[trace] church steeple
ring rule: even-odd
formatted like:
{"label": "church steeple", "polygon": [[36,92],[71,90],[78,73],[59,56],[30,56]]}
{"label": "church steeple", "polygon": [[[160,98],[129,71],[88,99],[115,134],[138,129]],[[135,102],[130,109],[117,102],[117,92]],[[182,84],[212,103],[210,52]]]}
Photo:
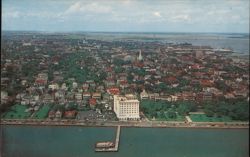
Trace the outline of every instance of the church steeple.
{"label": "church steeple", "polygon": [[141,53],[141,49],[139,52],[139,55],[138,60],[141,61],[143,60]]}

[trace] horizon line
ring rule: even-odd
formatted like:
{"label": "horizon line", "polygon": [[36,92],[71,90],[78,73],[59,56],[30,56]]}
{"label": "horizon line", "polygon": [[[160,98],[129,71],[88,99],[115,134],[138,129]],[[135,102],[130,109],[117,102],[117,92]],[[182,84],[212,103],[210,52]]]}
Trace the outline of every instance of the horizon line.
{"label": "horizon line", "polygon": [[187,34],[191,33],[195,33],[200,34],[198,33],[207,34],[249,34],[249,32],[190,32],[174,31],[154,31],[156,32],[152,31],[93,31],[83,30],[67,31],[53,31],[47,30],[49,31],[41,30],[2,30],[2,32],[40,32],[57,33],[187,33]]}

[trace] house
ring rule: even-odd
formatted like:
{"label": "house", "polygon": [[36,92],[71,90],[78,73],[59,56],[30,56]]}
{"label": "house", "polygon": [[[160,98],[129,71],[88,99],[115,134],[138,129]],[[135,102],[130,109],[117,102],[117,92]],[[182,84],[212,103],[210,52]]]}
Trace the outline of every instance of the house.
{"label": "house", "polygon": [[149,95],[148,93],[149,99],[155,99],[159,97],[159,93],[150,93]]}
{"label": "house", "polygon": [[78,85],[77,82],[73,82],[72,84],[72,88],[75,89],[79,86]]}
{"label": "house", "polygon": [[201,80],[200,83],[202,87],[212,87],[213,86],[213,82],[210,80]]}
{"label": "house", "polygon": [[204,92],[203,93],[203,100],[205,101],[209,101],[213,99],[213,97],[211,96],[213,96],[211,92],[206,91]]}
{"label": "house", "polygon": [[209,88],[205,89],[209,92],[210,92],[216,97],[223,97],[223,92],[218,89],[214,87]]}
{"label": "house", "polygon": [[234,99],[235,97],[232,93],[228,93],[224,95],[225,99]]}
{"label": "house", "polygon": [[89,87],[95,88],[96,86],[95,82],[90,82],[89,85]]}
{"label": "house", "polygon": [[35,79],[35,84],[40,85],[46,85],[48,80],[48,74],[46,73],[39,73],[37,76],[36,81]]}
{"label": "house", "polygon": [[44,103],[53,103],[54,102],[54,98],[50,95],[49,94],[45,94],[43,100]]}
{"label": "house", "polygon": [[92,94],[92,98],[97,99],[101,99],[101,93],[97,92]]}
{"label": "house", "polygon": [[5,91],[1,91],[1,99],[6,99],[8,97],[8,93]]}
{"label": "house", "polygon": [[62,90],[57,90],[59,91],[55,92],[55,99],[64,99],[65,92]]}
{"label": "house", "polygon": [[8,98],[8,93],[5,91],[1,91],[1,104],[4,103],[6,103],[7,102],[9,97]]}
{"label": "house", "polygon": [[48,87],[48,89],[52,90],[55,91],[53,90],[58,90],[59,89],[59,85],[56,83],[52,83],[54,84],[50,84]]}
{"label": "house", "polygon": [[107,91],[108,94],[115,95],[119,95],[120,93],[120,92],[119,88],[115,87],[111,87],[113,88],[108,88]]}
{"label": "house", "polygon": [[170,95],[171,99],[171,101],[177,101],[178,99],[179,98],[175,95]]}
{"label": "house", "polygon": [[90,92],[84,92],[82,95],[83,99],[89,99],[91,96]]}
{"label": "house", "polygon": [[92,109],[95,108],[96,104],[96,99],[92,98],[90,99],[89,100],[89,104]]}
{"label": "house", "polygon": [[78,92],[79,93],[75,93],[75,98],[77,101],[82,100],[82,93]]}
{"label": "house", "polygon": [[77,111],[75,110],[71,110],[73,111],[65,111],[64,113],[64,117],[67,118],[75,118],[75,117],[77,113]]}
{"label": "house", "polygon": [[96,90],[99,91],[103,91],[104,93],[104,86],[100,85],[101,86],[97,86]]}
{"label": "house", "polygon": [[233,93],[236,98],[240,98],[247,97],[249,92],[248,90],[235,90]]}
{"label": "house", "polygon": [[47,84],[47,80],[45,80],[41,78],[37,78],[35,81],[35,84],[40,86],[45,85]]}
{"label": "house", "polygon": [[27,95],[26,95],[21,99],[21,103],[22,105],[26,105],[30,104],[31,98],[32,100],[31,96]]}
{"label": "house", "polygon": [[111,78],[108,79],[103,82],[105,82],[105,86],[108,87],[114,86],[115,85],[115,81]]}
{"label": "house", "polygon": [[66,85],[66,83],[63,83],[61,86],[62,91],[63,90],[67,90],[68,89]]}
{"label": "house", "polygon": [[148,99],[149,95],[148,94],[145,90],[145,88],[140,94],[140,96],[141,100],[146,99]]}
{"label": "house", "polygon": [[55,114],[56,119],[57,118],[61,118],[62,116],[62,112],[59,110],[57,110]]}
{"label": "house", "polygon": [[50,111],[48,115],[48,117],[52,119],[53,118],[55,117],[55,112],[54,111]]}
{"label": "house", "polygon": [[27,84],[27,80],[22,80],[21,83],[22,86],[26,86]]}
{"label": "house", "polygon": [[168,76],[165,80],[166,82],[171,84],[176,83],[179,81],[175,78],[177,77],[171,76],[169,78]]}
{"label": "house", "polygon": [[68,92],[65,97],[67,100],[74,100],[74,94],[72,92]]}
{"label": "house", "polygon": [[82,88],[84,91],[87,91],[89,87],[89,84],[87,83],[83,83]]}
{"label": "house", "polygon": [[103,99],[104,100],[105,100],[109,101],[110,99],[110,94],[106,93],[105,93],[102,95]]}
{"label": "house", "polygon": [[128,87],[128,83],[127,80],[121,80],[119,83],[120,87],[123,89]]}
{"label": "house", "polygon": [[184,91],[186,92],[182,92],[182,100],[190,100],[188,101],[192,100],[191,101],[195,100],[195,95],[196,97],[195,93],[191,92]]}

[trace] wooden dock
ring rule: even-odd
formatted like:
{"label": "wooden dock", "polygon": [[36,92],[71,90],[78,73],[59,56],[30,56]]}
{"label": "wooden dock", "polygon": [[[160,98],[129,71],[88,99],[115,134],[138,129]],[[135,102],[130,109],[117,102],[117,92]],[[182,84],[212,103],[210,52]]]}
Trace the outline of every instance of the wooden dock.
{"label": "wooden dock", "polygon": [[115,142],[115,146],[111,148],[95,148],[95,151],[98,152],[117,152],[119,147],[120,133],[120,125],[117,126],[116,137]]}

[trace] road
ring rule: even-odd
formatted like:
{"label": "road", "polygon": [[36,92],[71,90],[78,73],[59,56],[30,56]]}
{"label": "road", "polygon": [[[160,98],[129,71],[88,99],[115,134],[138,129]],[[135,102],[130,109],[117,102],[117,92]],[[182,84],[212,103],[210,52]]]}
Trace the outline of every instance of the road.
{"label": "road", "polygon": [[249,122],[226,122],[228,123],[220,122],[186,122],[166,121],[94,121],[74,120],[48,120],[50,119],[43,120],[27,119],[25,120],[18,119],[14,120],[3,120],[1,121],[1,125],[40,125],[71,126],[88,126],[95,127],[93,126],[102,127],[110,127],[119,126],[119,125],[123,127],[182,127],[201,128],[249,128]]}

